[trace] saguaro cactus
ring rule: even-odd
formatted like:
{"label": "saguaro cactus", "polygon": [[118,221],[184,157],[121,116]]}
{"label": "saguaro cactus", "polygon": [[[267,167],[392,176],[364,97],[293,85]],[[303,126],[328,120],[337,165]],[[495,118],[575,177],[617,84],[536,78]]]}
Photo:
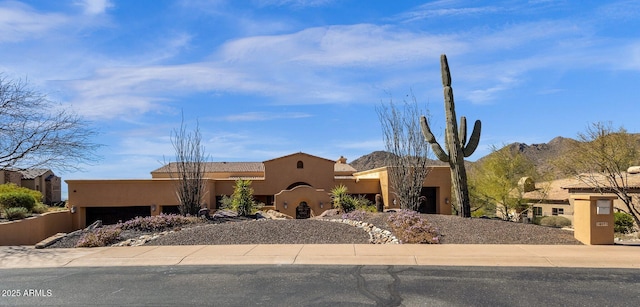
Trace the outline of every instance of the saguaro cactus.
{"label": "saguaro cactus", "polygon": [[450,73],[446,55],[441,55],[441,70],[444,93],[444,101],[446,116],[445,145],[446,153],[438,143],[431,131],[425,116],[421,116],[421,124],[422,132],[427,142],[431,144],[434,153],[441,161],[449,163],[451,169],[452,185],[452,189],[460,216],[466,217],[470,217],[470,203],[467,184],[467,178],[464,163],[464,158],[469,156],[474,152],[478,145],[480,138],[481,123],[478,119],[474,125],[473,131],[467,144],[466,131],[466,118],[461,116],[459,131],[455,111],[455,107]]}

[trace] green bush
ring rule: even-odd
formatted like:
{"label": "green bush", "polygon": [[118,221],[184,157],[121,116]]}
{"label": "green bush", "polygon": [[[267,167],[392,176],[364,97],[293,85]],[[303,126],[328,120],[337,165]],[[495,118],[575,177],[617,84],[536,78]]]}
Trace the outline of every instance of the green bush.
{"label": "green bush", "polygon": [[624,233],[622,234],[631,233],[633,230],[633,218],[630,214],[623,212],[615,212],[614,215],[614,231],[618,233]]}
{"label": "green bush", "polygon": [[4,209],[6,218],[10,220],[17,220],[26,218],[28,216],[29,212],[26,208],[22,207],[11,207],[13,208],[8,208]]}
{"label": "green bush", "polygon": [[10,192],[1,194],[0,195],[0,206],[6,209],[13,208],[21,207],[26,208],[29,213],[34,207],[36,203],[34,199],[30,194],[22,192]]}
{"label": "green bush", "polygon": [[37,203],[32,209],[31,212],[33,213],[40,214],[45,213],[49,211],[49,206],[46,205],[41,203]]}
{"label": "green bush", "polygon": [[540,225],[545,226],[561,228],[563,227],[570,226],[572,222],[568,219],[564,217],[558,216],[545,216],[547,217],[543,217],[540,221]]}
{"label": "green bush", "polygon": [[36,203],[41,202],[43,197],[41,192],[27,188],[18,186],[16,184],[12,183],[7,183],[5,184],[0,184],[0,195],[10,193],[16,192],[23,193],[31,195]]}
{"label": "green bush", "polygon": [[370,212],[372,213],[377,212],[377,209],[375,205],[363,195],[354,198],[355,200],[355,210],[361,210],[366,212]]}
{"label": "green bush", "polygon": [[536,225],[541,225],[541,223],[540,223],[542,219],[546,217],[547,216],[536,216],[532,219],[532,223]]}

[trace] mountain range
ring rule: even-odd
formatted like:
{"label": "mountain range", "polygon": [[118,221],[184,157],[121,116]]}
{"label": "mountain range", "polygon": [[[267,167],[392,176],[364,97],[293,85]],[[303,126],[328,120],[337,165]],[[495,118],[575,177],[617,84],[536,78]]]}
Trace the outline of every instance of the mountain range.
{"label": "mountain range", "polygon": [[[553,164],[555,159],[562,156],[570,150],[577,140],[558,136],[547,143],[535,144],[527,145],[529,144],[515,142],[507,145],[502,148],[516,149],[524,154],[524,156],[532,161],[540,173],[552,173],[554,178],[561,178],[566,176],[554,168]],[[362,171],[385,166],[385,160],[392,154],[385,151],[375,151],[371,153],[360,157],[354,160],[349,164],[357,170]],[[469,161],[465,161],[465,165],[472,165],[480,163],[495,153],[491,153],[473,162]],[[431,165],[446,165],[448,164],[438,160],[431,160]],[[640,145],[640,134],[633,134],[637,141]]]}

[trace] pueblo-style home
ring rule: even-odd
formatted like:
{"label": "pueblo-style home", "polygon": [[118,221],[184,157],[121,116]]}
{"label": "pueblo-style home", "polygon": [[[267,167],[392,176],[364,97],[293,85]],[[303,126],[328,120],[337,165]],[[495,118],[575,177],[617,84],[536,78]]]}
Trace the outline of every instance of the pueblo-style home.
{"label": "pueblo-style home", "polygon": [[[381,194],[385,208],[398,208],[393,191],[390,186],[386,167],[358,172],[341,157],[335,161],[300,152],[261,162],[207,162],[205,176],[207,191],[204,202],[207,207],[213,210],[218,209],[220,199],[225,195],[232,195],[236,179],[251,179],[255,200],[265,204],[265,209],[273,209],[294,217],[298,206],[308,205],[311,215],[318,215],[332,207],[330,193],[333,188],[339,185],[347,186],[349,194],[364,196],[373,201],[376,194]],[[66,180],[69,191],[68,201],[72,212],[74,228],[82,228],[96,220],[100,219],[107,224],[129,219],[138,216],[146,216],[177,212],[178,201],[176,195],[176,167],[171,163],[151,172],[152,179],[103,180]],[[422,194],[426,199],[418,210],[424,213],[451,214],[451,184],[449,166],[433,166],[423,184]]]}

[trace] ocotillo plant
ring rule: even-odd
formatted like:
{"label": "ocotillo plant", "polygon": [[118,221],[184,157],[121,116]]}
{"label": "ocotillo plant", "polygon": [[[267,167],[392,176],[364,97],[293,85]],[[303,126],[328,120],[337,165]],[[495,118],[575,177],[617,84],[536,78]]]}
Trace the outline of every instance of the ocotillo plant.
{"label": "ocotillo plant", "polygon": [[421,116],[421,125],[423,134],[427,142],[431,144],[434,153],[441,161],[449,163],[451,169],[452,185],[452,189],[460,216],[467,217],[471,214],[466,172],[464,164],[464,158],[469,156],[474,152],[478,145],[480,138],[481,123],[479,119],[475,123],[473,131],[468,143],[466,136],[466,118],[461,116],[459,131],[456,119],[454,99],[450,73],[446,55],[441,55],[441,70],[444,93],[444,102],[446,115],[445,142],[446,153],[441,146],[440,146],[431,131],[425,116]]}

